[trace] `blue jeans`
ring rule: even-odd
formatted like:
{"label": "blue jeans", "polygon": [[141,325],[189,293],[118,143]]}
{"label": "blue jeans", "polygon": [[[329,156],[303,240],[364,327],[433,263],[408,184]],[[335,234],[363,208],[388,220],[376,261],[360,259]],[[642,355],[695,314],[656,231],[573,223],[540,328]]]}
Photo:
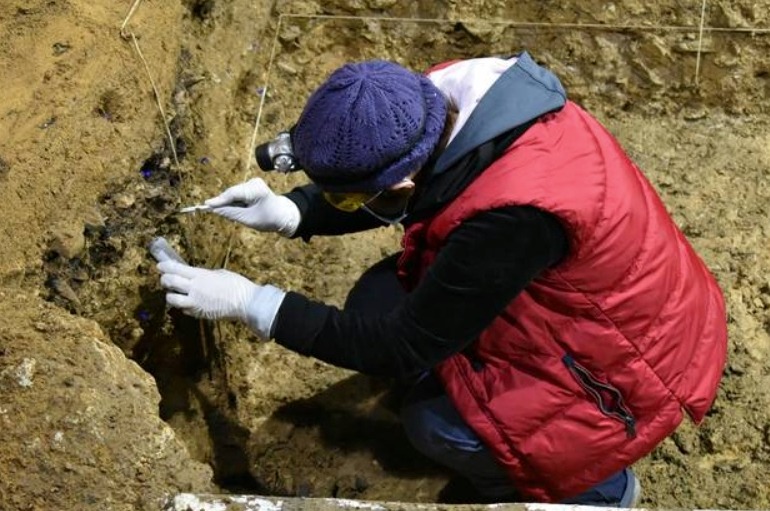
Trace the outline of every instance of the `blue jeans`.
{"label": "blue jeans", "polygon": [[[484,497],[494,501],[504,501],[515,493],[514,488],[508,475],[477,436],[466,424],[452,404],[437,379],[431,373],[425,373],[412,388],[401,411],[402,420],[407,434],[415,448],[429,458],[453,470],[468,479]],[[406,295],[396,276],[397,253],[376,263],[360,277],[347,297],[344,309],[366,314],[380,314],[395,307]],[[627,475],[625,471],[621,471],[593,488],[563,503],[589,505],[612,504],[619,502],[627,485]]]}
{"label": "blue jeans", "polygon": [[[493,501],[505,501],[515,495],[515,490],[509,476],[478,437],[466,424],[450,401],[436,377],[427,372],[412,388],[401,411],[402,420],[407,434],[415,448],[429,458],[453,470],[468,479],[482,496]],[[626,471],[621,471],[589,490],[564,502],[569,504],[604,505],[619,503],[626,489],[627,477]]]}

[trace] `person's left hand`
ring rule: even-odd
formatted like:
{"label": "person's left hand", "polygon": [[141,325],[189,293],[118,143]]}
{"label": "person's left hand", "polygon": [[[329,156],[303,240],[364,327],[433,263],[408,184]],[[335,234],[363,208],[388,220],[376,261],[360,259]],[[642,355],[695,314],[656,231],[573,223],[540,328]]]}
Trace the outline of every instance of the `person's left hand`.
{"label": "person's left hand", "polygon": [[245,322],[263,341],[270,338],[273,323],[286,293],[281,289],[268,285],[258,285],[236,273],[225,269],[212,270],[190,266],[182,262],[169,259],[159,262],[157,267],[161,274],[161,284],[167,291],[166,300],[168,305],[181,309],[184,313],[194,317],[209,319],[235,319]]}

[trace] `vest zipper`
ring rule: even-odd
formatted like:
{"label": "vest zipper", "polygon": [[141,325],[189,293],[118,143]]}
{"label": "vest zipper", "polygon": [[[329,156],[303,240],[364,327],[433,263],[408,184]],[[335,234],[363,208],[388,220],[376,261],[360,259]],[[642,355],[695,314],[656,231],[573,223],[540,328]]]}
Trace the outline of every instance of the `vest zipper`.
{"label": "vest zipper", "polygon": [[576,379],[579,384],[595,399],[601,412],[607,416],[620,421],[625,425],[626,433],[629,438],[634,438],[636,435],[636,420],[625,404],[622,394],[616,387],[598,380],[591,374],[589,370],[577,363],[571,355],[567,354],[563,358],[564,363]]}

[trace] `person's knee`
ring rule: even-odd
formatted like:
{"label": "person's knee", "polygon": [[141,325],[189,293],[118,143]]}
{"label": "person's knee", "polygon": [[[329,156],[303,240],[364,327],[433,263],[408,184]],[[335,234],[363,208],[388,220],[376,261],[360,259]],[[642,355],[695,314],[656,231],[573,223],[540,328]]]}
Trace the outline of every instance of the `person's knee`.
{"label": "person's knee", "polygon": [[434,460],[451,465],[465,462],[467,456],[485,449],[481,441],[464,422],[446,396],[435,398],[427,399],[406,404],[401,410],[401,420],[407,436],[416,449]]}
{"label": "person's knee", "polygon": [[410,404],[401,408],[400,412],[400,416],[403,427],[407,437],[413,446],[418,450],[424,454],[429,455],[427,451],[431,451],[428,446],[432,444],[431,433],[425,410],[418,404]]}

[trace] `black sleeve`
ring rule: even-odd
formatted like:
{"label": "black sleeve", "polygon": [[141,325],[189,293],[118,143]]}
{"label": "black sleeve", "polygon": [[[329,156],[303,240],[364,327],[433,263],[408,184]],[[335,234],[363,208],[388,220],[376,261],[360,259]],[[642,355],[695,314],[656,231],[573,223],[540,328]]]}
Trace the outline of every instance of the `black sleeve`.
{"label": "black sleeve", "polygon": [[541,272],[559,261],[567,252],[567,237],[560,223],[553,215],[531,207],[507,207],[480,214],[459,226],[451,235],[417,288],[391,310],[377,316],[356,314],[312,301],[297,293],[288,293],[278,313],[274,334],[277,342],[290,349],[335,365],[374,375],[408,376],[430,368],[442,360],[463,349],[476,338],[518,293]]}
{"label": "black sleeve", "polygon": [[315,184],[310,184],[293,189],[284,195],[291,200],[298,206],[301,217],[301,221],[296,232],[293,237],[308,241],[313,235],[337,235],[357,232],[387,225],[364,211],[349,213],[338,210],[332,206],[322,197],[320,189]]}

